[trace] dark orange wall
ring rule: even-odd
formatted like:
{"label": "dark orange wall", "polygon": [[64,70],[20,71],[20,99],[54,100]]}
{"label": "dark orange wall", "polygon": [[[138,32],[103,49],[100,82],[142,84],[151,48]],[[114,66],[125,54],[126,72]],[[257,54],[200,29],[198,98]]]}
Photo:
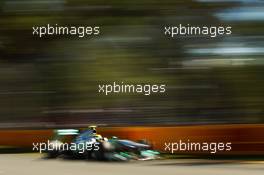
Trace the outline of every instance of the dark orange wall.
{"label": "dark orange wall", "polygon": [[0,145],[5,146],[24,147],[28,147],[32,146],[32,143],[44,142],[53,136],[53,131],[51,130],[0,130]]}
{"label": "dark orange wall", "polygon": [[110,136],[114,135],[135,140],[137,140],[145,138],[153,143],[154,147],[164,151],[164,146],[166,142],[177,142],[180,140],[187,142],[188,140],[191,142],[232,142],[232,152],[224,152],[222,153],[245,154],[264,154],[264,125],[205,125],[203,126],[191,126],[169,127],[140,127],[118,128],[104,128],[100,130],[103,135]]}
{"label": "dark orange wall", "polygon": [[[121,138],[125,138],[135,140],[146,139],[153,143],[154,147],[163,151],[165,142],[177,142],[180,140],[184,141],[199,142],[232,142],[232,152],[226,152],[224,153],[243,154],[264,154],[264,125],[244,125],[214,125],[192,126],[159,127],[107,127],[98,129],[98,133],[99,133],[106,137],[117,136]],[[52,137],[54,131],[50,130],[0,130],[0,145],[5,146],[32,147],[32,142],[45,142]]]}

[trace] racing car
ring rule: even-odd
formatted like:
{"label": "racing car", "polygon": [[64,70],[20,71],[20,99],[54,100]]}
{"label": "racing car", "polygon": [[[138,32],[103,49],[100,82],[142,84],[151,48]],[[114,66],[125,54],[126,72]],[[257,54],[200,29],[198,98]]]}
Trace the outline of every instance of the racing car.
{"label": "racing car", "polygon": [[83,130],[69,129],[59,130],[55,130],[55,137],[49,142],[47,150],[46,150],[48,158],[55,158],[61,156],[70,156],[74,158],[81,158],[99,160],[125,161],[132,160],[150,160],[159,158],[159,152],[152,149],[151,145],[146,143],[141,143],[129,140],[124,139],[120,139],[114,136],[109,139],[98,134],[97,135],[96,126],[91,126],[87,129]]}

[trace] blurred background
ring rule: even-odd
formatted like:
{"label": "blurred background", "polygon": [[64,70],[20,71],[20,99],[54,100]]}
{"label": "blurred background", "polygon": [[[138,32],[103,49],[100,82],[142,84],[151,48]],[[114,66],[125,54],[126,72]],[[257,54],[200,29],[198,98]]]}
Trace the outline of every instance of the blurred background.
{"label": "blurred background", "polygon": [[[260,0],[137,0],[130,1],[116,0],[107,1],[99,0],[0,0],[0,128],[5,129],[24,128],[28,129],[35,128],[39,129],[48,128],[79,126],[91,124],[98,124],[110,126],[155,126],[249,124],[253,127],[261,126],[263,132],[264,114],[264,59],[264,2]],[[116,94],[106,96],[98,93],[98,84],[108,84],[115,81],[130,84],[166,84],[166,93],[148,96],[132,94]],[[80,38],[73,36],[46,36],[42,38],[38,38],[32,35],[32,27],[46,24],[65,26],[100,26],[100,36]],[[182,36],[171,38],[164,36],[164,26],[178,26],[179,24],[197,26],[232,26],[232,35],[211,38],[207,36]],[[250,135],[263,135],[258,131],[253,130]],[[238,136],[241,132],[230,131],[233,135]],[[263,144],[263,137],[254,140]],[[227,134],[222,130],[221,134]]]}
{"label": "blurred background", "polygon": [[[264,2],[260,0],[179,0],[175,1],[171,0],[158,1],[154,0],[127,1],[115,0],[108,1],[100,0],[28,0],[24,1],[12,0],[1,0],[0,7],[0,118],[1,123],[0,127],[26,125],[65,124],[98,123],[124,125],[152,125],[240,123],[263,123],[264,95],[263,65],[264,23]],[[98,93],[98,84],[111,83],[115,81],[134,84],[163,83],[167,85],[167,94],[146,96],[131,94],[122,94],[105,96]],[[32,37],[32,27],[49,24],[67,26],[101,26],[101,33],[99,37],[49,36],[42,38]],[[183,36],[171,39],[164,36],[164,26],[169,25],[176,26],[181,23],[196,26],[232,26],[232,35],[213,38],[206,36]]]}

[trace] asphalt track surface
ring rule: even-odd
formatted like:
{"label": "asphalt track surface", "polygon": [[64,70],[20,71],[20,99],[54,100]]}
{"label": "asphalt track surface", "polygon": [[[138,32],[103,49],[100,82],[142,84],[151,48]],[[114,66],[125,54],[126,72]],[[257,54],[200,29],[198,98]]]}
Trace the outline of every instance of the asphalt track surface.
{"label": "asphalt track surface", "polygon": [[85,175],[89,174],[98,175],[138,175],[142,174],[147,175],[193,175],[254,175],[263,175],[264,171],[264,161],[244,161],[216,160],[194,159],[159,160],[151,161],[114,162],[102,162],[79,160],[73,160],[57,159],[53,160],[49,159],[43,159],[41,155],[37,154],[0,154],[0,175]]}

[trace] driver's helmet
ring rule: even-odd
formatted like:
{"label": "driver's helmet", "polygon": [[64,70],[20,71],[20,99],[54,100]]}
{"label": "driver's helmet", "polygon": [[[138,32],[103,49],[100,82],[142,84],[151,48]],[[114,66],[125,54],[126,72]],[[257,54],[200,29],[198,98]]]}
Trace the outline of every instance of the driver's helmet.
{"label": "driver's helmet", "polygon": [[94,134],[98,133],[96,131],[96,126],[89,126],[89,131],[90,129],[93,133]]}

